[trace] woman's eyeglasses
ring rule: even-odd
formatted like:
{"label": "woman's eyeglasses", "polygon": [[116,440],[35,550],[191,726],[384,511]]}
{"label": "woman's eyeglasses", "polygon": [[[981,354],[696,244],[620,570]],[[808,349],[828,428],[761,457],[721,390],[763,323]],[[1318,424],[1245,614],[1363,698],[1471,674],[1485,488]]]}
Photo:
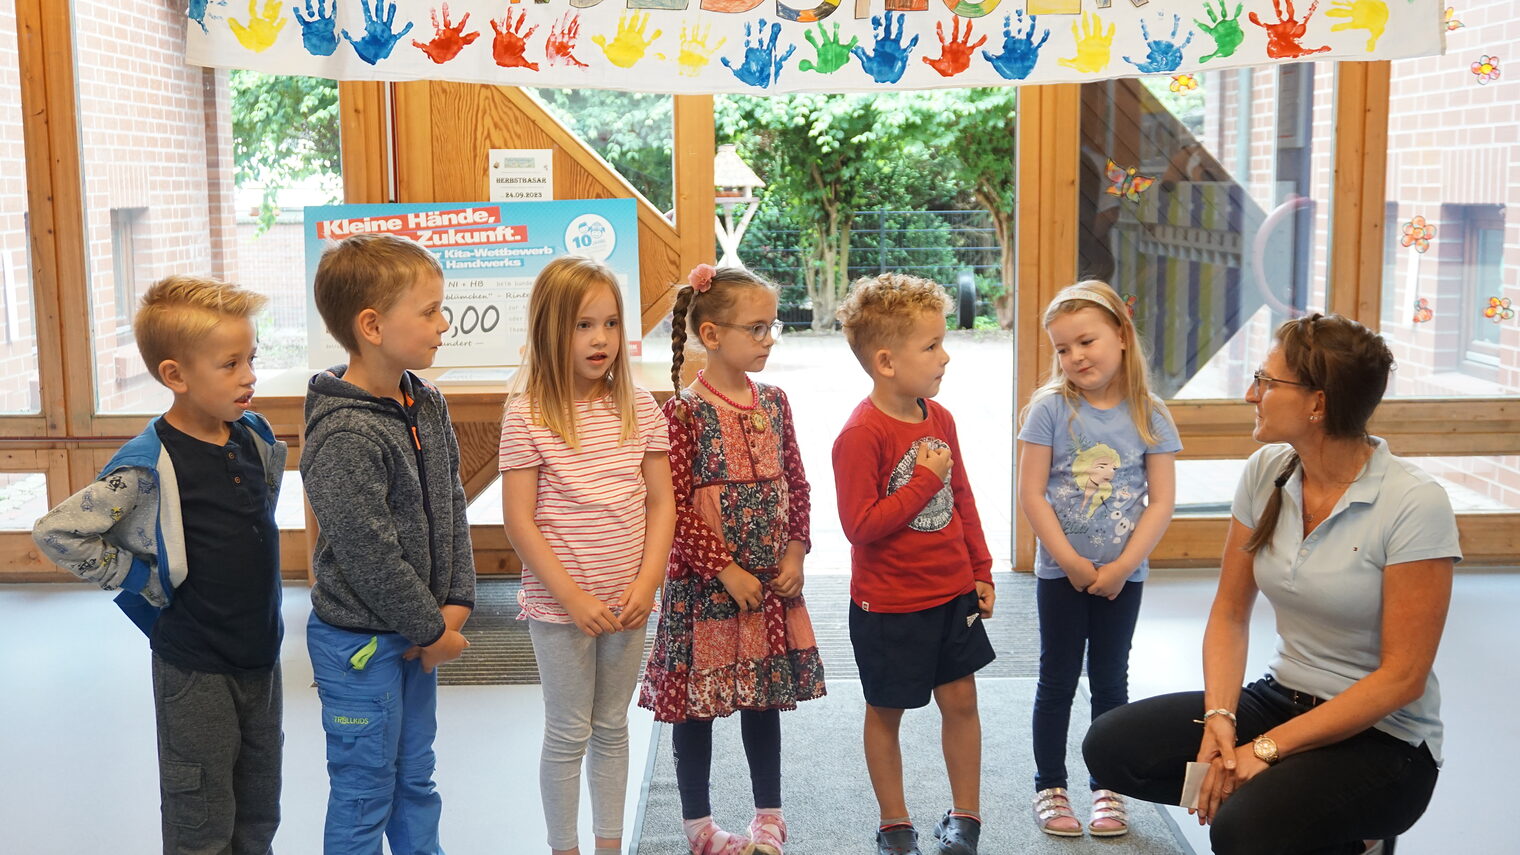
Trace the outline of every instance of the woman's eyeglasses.
{"label": "woman's eyeglasses", "polygon": [[1253,372],[1253,376],[1252,388],[1257,391],[1261,390],[1265,387],[1270,389],[1270,384],[1279,384],[1303,387],[1306,388],[1315,388],[1314,384],[1280,379],[1271,377],[1260,370]]}
{"label": "woman's eyeglasses", "polygon": [[717,326],[746,331],[755,342],[764,342],[768,336],[773,339],[779,339],[784,329],[784,323],[780,319],[767,323],[759,323],[747,325],[717,322],[710,322]]}

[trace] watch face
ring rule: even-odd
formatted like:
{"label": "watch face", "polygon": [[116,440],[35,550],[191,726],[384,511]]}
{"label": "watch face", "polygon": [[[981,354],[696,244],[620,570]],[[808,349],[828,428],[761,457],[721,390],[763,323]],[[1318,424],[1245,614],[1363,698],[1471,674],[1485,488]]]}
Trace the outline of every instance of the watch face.
{"label": "watch face", "polygon": [[1277,748],[1274,741],[1267,737],[1262,736],[1253,741],[1253,754],[1259,759],[1270,764],[1276,761],[1277,757]]}

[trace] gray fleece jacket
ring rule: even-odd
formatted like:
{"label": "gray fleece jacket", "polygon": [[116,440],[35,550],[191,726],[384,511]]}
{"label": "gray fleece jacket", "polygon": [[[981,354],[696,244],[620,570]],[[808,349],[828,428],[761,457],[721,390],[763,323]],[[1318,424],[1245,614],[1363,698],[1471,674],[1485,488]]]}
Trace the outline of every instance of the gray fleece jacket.
{"label": "gray fleece jacket", "polygon": [[337,627],[369,633],[393,632],[420,646],[435,643],[446,629],[439,609],[445,605],[474,606],[476,578],[463,488],[459,476],[460,453],[444,398],[436,388],[408,371],[401,380],[409,405],[377,397],[342,379],[346,366],[339,366],[312,377],[305,402],[306,429],[299,463],[305,490],[320,527],[313,563],[316,582],[311,594],[313,610],[322,621]]}

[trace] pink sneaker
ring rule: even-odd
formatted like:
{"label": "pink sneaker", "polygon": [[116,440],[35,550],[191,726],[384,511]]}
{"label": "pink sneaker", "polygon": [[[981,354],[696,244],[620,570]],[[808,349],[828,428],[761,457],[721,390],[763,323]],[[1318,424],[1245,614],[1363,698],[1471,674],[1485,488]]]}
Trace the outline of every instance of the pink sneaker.
{"label": "pink sneaker", "polygon": [[694,830],[688,829],[687,834],[691,855],[754,855],[755,849],[750,839],[743,835],[725,832],[709,817],[705,824]]}
{"label": "pink sneaker", "polygon": [[779,812],[758,812],[749,827],[749,833],[753,842],[755,855],[783,855],[783,844],[787,838],[786,823]]}

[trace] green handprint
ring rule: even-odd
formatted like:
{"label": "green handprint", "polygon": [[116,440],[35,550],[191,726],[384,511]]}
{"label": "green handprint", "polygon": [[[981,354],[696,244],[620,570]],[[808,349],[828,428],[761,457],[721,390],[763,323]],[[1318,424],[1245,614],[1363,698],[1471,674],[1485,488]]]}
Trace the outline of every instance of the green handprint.
{"label": "green handprint", "polygon": [[1243,3],[1237,5],[1232,15],[1227,15],[1227,0],[1219,0],[1219,9],[1217,13],[1205,0],[1204,4],[1210,23],[1206,24],[1194,18],[1194,23],[1215,41],[1215,51],[1200,58],[1200,63],[1216,58],[1227,58],[1233,55],[1244,40],[1244,33],[1238,19],[1242,11]]}
{"label": "green handprint", "polygon": [[814,47],[818,61],[802,60],[798,66],[801,71],[813,70],[823,74],[833,73],[849,62],[852,49],[858,45],[859,37],[854,35],[848,44],[842,44],[839,35],[840,25],[836,22],[833,26],[833,33],[829,35],[823,23],[819,22],[817,26],[819,38],[815,39],[813,30],[804,31],[804,38]]}
{"label": "green handprint", "polygon": [[619,18],[614,38],[610,43],[600,34],[593,37],[593,42],[602,48],[605,54],[614,65],[629,69],[645,56],[651,44],[661,36],[662,30],[656,29],[653,34],[646,39],[644,33],[650,18],[648,11],[641,15],[635,11],[633,14],[624,13]]}

